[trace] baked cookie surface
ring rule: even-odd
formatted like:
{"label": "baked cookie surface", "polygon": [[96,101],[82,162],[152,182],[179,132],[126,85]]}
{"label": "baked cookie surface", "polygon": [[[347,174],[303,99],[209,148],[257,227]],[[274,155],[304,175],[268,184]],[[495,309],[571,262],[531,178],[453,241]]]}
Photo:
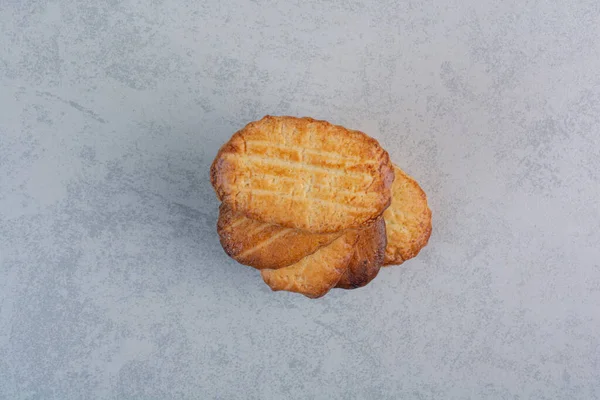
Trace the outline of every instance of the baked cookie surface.
{"label": "baked cookie surface", "polygon": [[392,203],[385,211],[383,215],[386,224],[387,244],[385,255],[384,265],[400,264],[407,260],[416,256],[423,247],[427,245],[430,237],[432,228],[431,219],[431,211],[428,206],[426,195],[418,183],[395,165],[395,178],[392,188]]}
{"label": "baked cookie surface", "polygon": [[222,203],[219,210],[219,216],[217,224],[217,230],[222,247],[229,256],[242,264],[251,266],[258,269],[277,269],[288,266],[297,262],[338,238],[343,233],[315,234],[300,230],[262,222],[251,219],[240,213],[233,212],[229,205]]}
{"label": "baked cookie surface", "polygon": [[383,217],[379,217],[378,219],[360,231],[358,239],[355,245],[354,252],[349,262],[346,270],[340,279],[336,286],[337,288],[350,289],[358,288],[364,286],[376,277],[384,261],[386,245],[386,229]]}
{"label": "baked cookie surface", "polygon": [[287,267],[275,270],[271,269],[261,269],[261,275],[265,283],[274,291],[282,290],[300,293],[311,298],[317,298],[324,295],[337,284],[346,270],[351,257],[354,253],[354,247],[358,238],[358,230],[349,230],[330,244],[321,248],[312,254],[305,257],[298,262]]}
{"label": "baked cookie surface", "polygon": [[211,182],[220,200],[229,205],[233,210],[255,220],[316,233],[330,233],[358,227],[377,218],[390,204],[394,171],[388,154],[377,141],[364,133],[310,118],[282,117],[267,116],[262,119],[251,123],[236,133],[219,151],[211,167]]}

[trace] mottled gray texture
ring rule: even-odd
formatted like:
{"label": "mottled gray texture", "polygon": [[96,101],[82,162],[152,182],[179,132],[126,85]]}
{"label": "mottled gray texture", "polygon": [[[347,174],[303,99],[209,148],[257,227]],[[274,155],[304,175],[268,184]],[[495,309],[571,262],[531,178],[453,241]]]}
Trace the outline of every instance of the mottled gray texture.
{"label": "mottled gray texture", "polygon": [[[0,4],[0,399],[399,399],[600,399],[600,4],[597,0],[547,1],[311,1],[49,1],[3,0]],[[218,205],[208,180],[208,168],[219,146],[244,123],[268,113],[314,116],[366,131],[381,141],[398,164],[419,180],[429,196],[435,222],[430,244],[417,259],[384,271],[367,287],[353,291],[335,291],[316,302],[295,294],[271,293],[255,271],[227,259],[214,232]]]}

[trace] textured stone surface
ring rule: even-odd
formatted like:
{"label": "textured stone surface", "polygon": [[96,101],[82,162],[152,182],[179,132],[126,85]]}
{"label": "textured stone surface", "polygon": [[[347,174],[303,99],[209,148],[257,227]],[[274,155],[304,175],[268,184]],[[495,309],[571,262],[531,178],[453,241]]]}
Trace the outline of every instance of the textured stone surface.
{"label": "textured stone surface", "polygon": [[[0,3],[0,399],[284,399],[438,399],[442,398],[541,399],[591,399],[600,397],[600,78],[600,4],[596,0],[548,1],[275,1],[49,1],[5,0]],[[416,260],[382,271],[372,284],[354,291],[336,291],[316,302],[295,294],[271,293],[255,271],[229,260],[219,246],[215,228],[218,204],[208,182],[208,167],[219,146],[239,127],[266,114],[308,115],[366,131],[386,145],[394,161],[419,181],[429,196],[435,224],[430,244]]]}

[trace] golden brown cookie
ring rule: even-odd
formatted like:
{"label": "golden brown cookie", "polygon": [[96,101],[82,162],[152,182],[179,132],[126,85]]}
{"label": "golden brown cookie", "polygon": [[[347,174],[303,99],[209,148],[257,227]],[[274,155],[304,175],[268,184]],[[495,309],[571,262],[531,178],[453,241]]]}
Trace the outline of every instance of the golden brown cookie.
{"label": "golden brown cookie", "polygon": [[385,220],[387,237],[384,265],[400,264],[409,259],[415,257],[428,242],[432,230],[431,221],[431,212],[428,206],[426,195],[417,182],[394,165],[395,178],[392,188],[392,202],[383,215]]}
{"label": "golden brown cookie", "polygon": [[354,251],[347,268],[336,286],[338,288],[349,289],[358,288],[364,286],[376,277],[380,269],[383,264],[387,240],[386,239],[386,229],[383,217],[380,217],[364,229],[360,231],[358,240],[355,246]]}
{"label": "golden brown cookie", "polygon": [[230,205],[235,212],[239,212],[255,220],[318,233],[330,233],[358,227],[378,217],[390,203],[392,182],[394,178],[393,168],[388,154],[376,140],[359,131],[351,130],[322,121],[306,118],[266,116],[262,119],[251,123],[236,133],[219,151],[211,167],[211,182],[220,200]]}
{"label": "golden brown cookie", "polygon": [[283,290],[300,293],[311,298],[317,298],[324,295],[337,284],[344,273],[354,252],[354,247],[358,238],[358,230],[349,230],[327,246],[322,247],[314,253],[287,267],[275,270],[271,269],[262,269],[261,274],[264,281],[274,291]]}
{"label": "golden brown cookie", "polygon": [[341,236],[342,232],[326,234],[314,234],[299,230],[261,222],[251,219],[239,213],[235,213],[227,204],[221,203],[217,225],[217,230],[223,248],[228,255],[240,263],[260,269],[277,269],[291,265],[299,261],[306,256],[311,254]]}

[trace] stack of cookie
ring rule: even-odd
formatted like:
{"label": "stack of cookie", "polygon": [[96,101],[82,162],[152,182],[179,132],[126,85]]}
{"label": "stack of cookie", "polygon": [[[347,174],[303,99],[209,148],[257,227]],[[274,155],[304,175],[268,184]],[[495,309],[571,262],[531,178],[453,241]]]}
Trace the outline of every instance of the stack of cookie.
{"label": "stack of cookie", "polygon": [[431,215],[425,194],[418,184],[390,161],[389,155],[376,140],[361,132],[309,118],[267,116],[251,123],[236,133],[219,151],[211,167],[211,182],[221,203],[217,228],[224,251],[240,263],[259,269],[263,279],[274,291],[283,290],[301,293],[312,298],[321,297],[334,287],[349,289],[364,286],[377,275],[381,266],[399,264],[416,255],[427,244],[431,231]]}

